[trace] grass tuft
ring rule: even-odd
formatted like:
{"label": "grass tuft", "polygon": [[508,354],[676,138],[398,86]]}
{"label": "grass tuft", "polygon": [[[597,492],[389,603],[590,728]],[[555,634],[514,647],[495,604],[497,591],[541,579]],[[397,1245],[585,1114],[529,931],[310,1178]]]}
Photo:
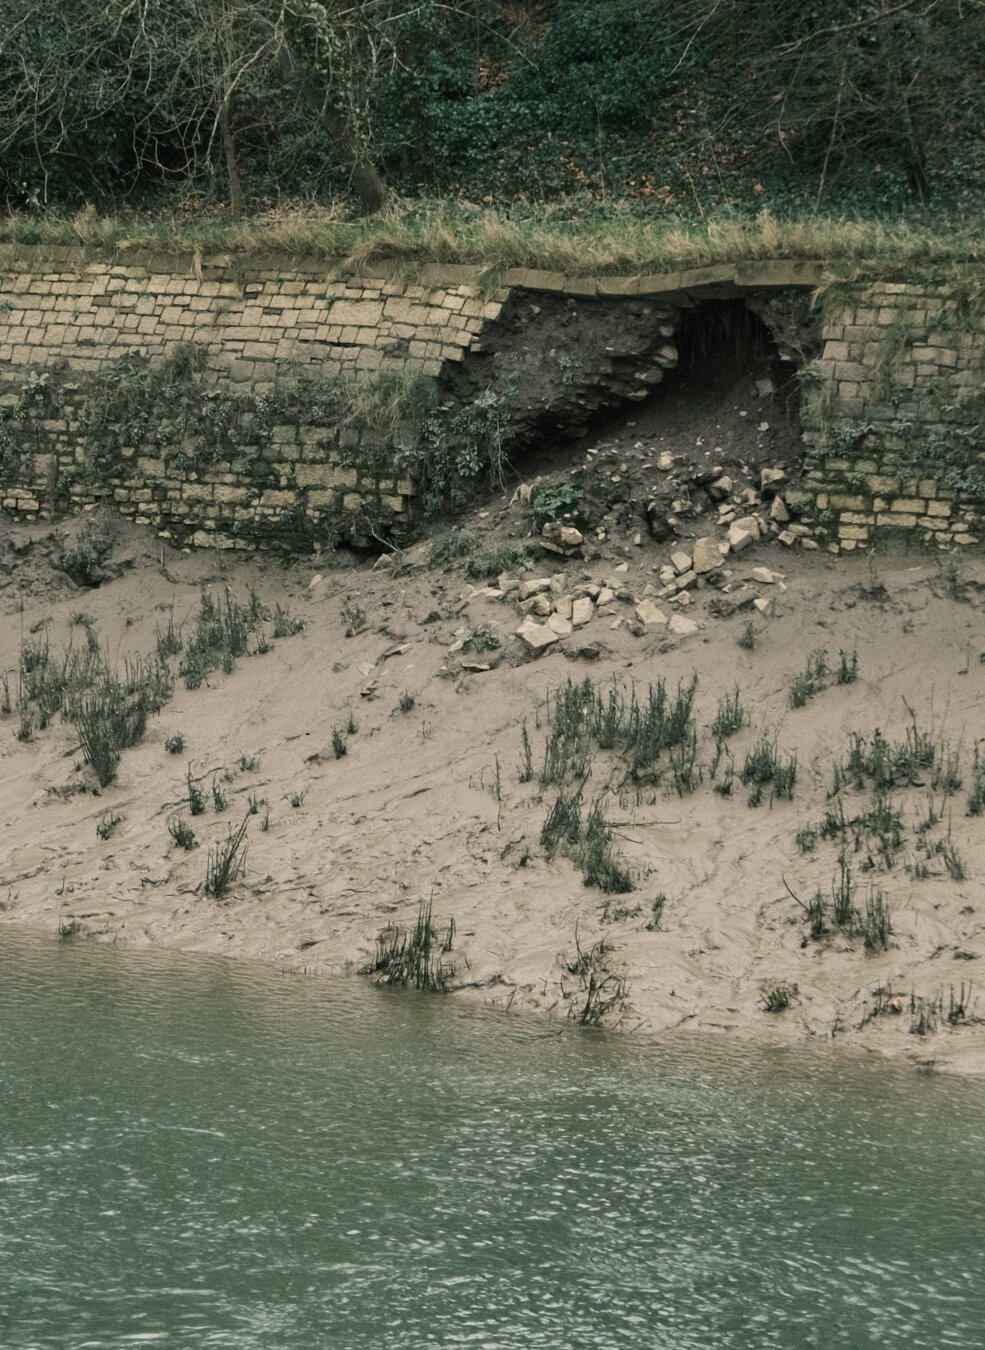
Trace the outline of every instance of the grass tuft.
{"label": "grass tuft", "polygon": [[249,816],[247,815],[236,829],[230,828],[226,840],[210,849],[208,855],[204,885],[205,894],[215,898],[222,897],[233,883],[245,872],[245,863],[247,848],[245,841]]}
{"label": "grass tuft", "polygon": [[375,957],[362,973],[376,975],[378,983],[399,987],[411,987],[422,992],[446,993],[455,972],[453,966],[442,959],[452,950],[454,935],[454,920],[450,921],[443,937],[439,934],[432,921],[432,901],[421,902],[416,923],[409,932],[395,924],[387,925],[377,937]]}

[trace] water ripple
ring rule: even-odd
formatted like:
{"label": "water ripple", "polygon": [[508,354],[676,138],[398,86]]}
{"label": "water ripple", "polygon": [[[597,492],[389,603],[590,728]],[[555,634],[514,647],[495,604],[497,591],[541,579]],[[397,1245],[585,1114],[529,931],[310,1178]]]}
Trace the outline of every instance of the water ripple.
{"label": "water ripple", "polygon": [[138,1345],[219,1350],[418,1349],[424,1345],[513,1349],[754,1350],[883,1346],[980,1348],[985,1297],[975,1266],[985,1233],[985,1086],[917,1076],[890,1066],[692,1041],[649,1044],[573,1032],[545,1035],[543,1024],[375,990],[356,982],[303,981],[232,963],[122,953],[5,933],[0,959],[0,1342],[6,1350],[111,1350]]}

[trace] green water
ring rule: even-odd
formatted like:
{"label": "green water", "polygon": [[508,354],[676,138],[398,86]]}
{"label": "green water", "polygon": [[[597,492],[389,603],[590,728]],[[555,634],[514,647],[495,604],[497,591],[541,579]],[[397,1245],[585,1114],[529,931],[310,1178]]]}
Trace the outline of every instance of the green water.
{"label": "green water", "polygon": [[379,992],[360,983],[306,980],[221,961],[150,956],[2,933],[0,949],[0,1347],[269,1347],[279,1349],[458,1346],[497,1350],[629,1347],[712,1350],[722,1347],[975,1347],[985,1345],[985,1124],[985,1086],[814,1053],[749,1052],[729,1043],[641,1043],[461,1008],[452,1000]]}

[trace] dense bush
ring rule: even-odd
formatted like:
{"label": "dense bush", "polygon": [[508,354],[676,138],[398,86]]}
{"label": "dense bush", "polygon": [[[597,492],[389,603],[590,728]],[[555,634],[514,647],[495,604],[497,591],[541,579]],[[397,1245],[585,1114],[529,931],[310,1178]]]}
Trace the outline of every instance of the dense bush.
{"label": "dense bush", "polygon": [[273,0],[170,0],[167,6],[132,6],[124,0],[81,0],[69,7],[42,0],[9,0],[0,58],[0,191],[11,205],[57,208],[194,198],[247,203],[339,193],[350,182],[370,205],[376,169],[397,191],[465,195],[474,200],[540,200],[577,193],[687,212],[786,205],[885,212],[914,202],[961,207],[975,204],[985,164],[985,7],[980,0],[923,0],[919,5],[805,0],[605,0],[459,0],[458,4],[294,0],[284,8]]}

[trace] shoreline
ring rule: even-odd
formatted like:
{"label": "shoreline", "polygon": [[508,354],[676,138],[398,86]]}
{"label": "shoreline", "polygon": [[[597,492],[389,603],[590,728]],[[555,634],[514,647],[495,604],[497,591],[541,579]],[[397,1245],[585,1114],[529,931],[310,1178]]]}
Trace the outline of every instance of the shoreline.
{"label": "shoreline", "polygon": [[[171,617],[190,632],[204,586],[281,607],[305,626],[188,690],[179,678],[172,695],[102,792],[87,791],[71,726],[57,719],[22,743],[12,715],[2,720],[0,815],[9,844],[0,879],[9,907],[0,921],[56,932],[60,920],[78,919],[87,935],[144,946],[262,960],[281,970],[322,974],[365,967],[388,924],[409,933],[429,896],[438,933],[454,922],[450,984],[471,1002],[561,1018],[584,997],[577,954],[603,950],[596,975],[626,984],[602,1022],[640,1035],[707,1031],[773,1045],[829,1041],[948,1071],[985,1074],[985,1028],[978,1023],[974,963],[985,954],[985,930],[976,917],[976,878],[985,866],[985,820],[966,814],[985,673],[977,648],[985,573],[981,558],[962,556],[958,581],[930,557],[836,558],[758,545],[734,564],[733,595],[745,595],[754,568],[776,573],[755,651],[738,646],[748,610],[721,617],[720,592],[699,592],[694,631],[672,636],[627,622],[628,599],[533,661],[514,637],[516,609],[454,567],[428,566],[428,543],[408,551],[401,573],[342,558],[291,563],[162,552],[150,532],[122,531],[115,578],[82,593],[51,561],[70,524],[12,527],[0,636],[8,673],[21,643],[46,638],[54,652],[84,639],[83,612],[113,662],[150,650]],[[582,685],[641,696],[656,681],[678,690],[695,678],[696,781],[681,795],[668,776],[651,785],[631,780],[619,755],[594,749],[585,803],[604,791],[613,864],[628,870],[632,890],[613,894],[587,884],[570,849],[546,857],[542,827],[559,790],[538,782],[559,690]],[[877,889],[893,919],[887,946],[866,953],[860,934],[830,926],[815,940],[798,905],[836,879],[838,849],[824,834],[832,771],[857,735],[901,743],[916,724],[956,763],[947,792],[932,787],[929,771],[889,794],[902,838],[887,860],[862,825],[845,836],[859,914]],[[793,800],[765,797],[756,806],[738,777],[743,755],[765,738],[798,762]],[[802,707],[791,707],[790,680],[819,648],[858,653],[858,679],[843,687],[832,678]],[[247,820],[247,873],[219,900],[201,894],[208,854]],[[728,795],[715,790],[715,702],[738,689],[747,718],[727,743],[736,779]],[[622,589],[643,584],[650,557],[618,554],[577,566]],[[868,820],[876,796],[848,785],[840,795],[846,819]],[[461,634],[486,629],[501,643],[486,655],[463,652]],[[176,812],[194,829],[197,846],[185,852],[168,835]],[[189,773],[206,799],[200,816],[186,812]],[[521,773],[523,725],[531,742],[533,782]],[[789,1005],[770,1014],[763,1000],[785,987]],[[169,755],[163,741],[179,732],[184,751]],[[490,518],[509,521],[515,509],[505,500]],[[120,817],[106,839],[96,829],[109,816]],[[347,741],[344,755],[333,753],[333,732]],[[958,860],[949,876],[942,849]]]}

